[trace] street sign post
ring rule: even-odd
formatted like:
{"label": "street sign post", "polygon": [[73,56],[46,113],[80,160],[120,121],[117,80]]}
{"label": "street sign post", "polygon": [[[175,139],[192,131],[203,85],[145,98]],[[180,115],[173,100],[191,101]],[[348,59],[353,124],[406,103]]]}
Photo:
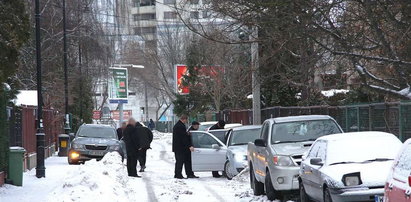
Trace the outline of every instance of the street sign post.
{"label": "street sign post", "polygon": [[112,67],[111,69],[110,67],[109,84],[109,102],[112,103],[118,103],[120,112],[120,125],[123,121],[123,105],[124,103],[128,103],[128,72],[127,68],[120,68]]}

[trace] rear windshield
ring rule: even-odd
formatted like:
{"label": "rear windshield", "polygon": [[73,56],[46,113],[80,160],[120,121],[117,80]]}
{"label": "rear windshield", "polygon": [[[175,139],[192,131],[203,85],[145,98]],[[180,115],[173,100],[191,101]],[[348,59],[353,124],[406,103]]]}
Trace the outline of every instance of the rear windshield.
{"label": "rear windshield", "polygon": [[312,141],[313,141],[322,136],[332,134],[339,133],[343,132],[339,128],[337,124],[332,120],[311,120],[307,121],[303,121],[282,123],[274,124],[274,127],[272,129],[272,142],[273,144],[285,142]]}
{"label": "rear windshield", "polygon": [[260,135],[260,129],[258,128],[254,129],[243,130],[233,131],[228,144],[230,146],[241,145],[245,145],[249,143],[250,142],[254,142],[256,138],[257,139],[258,139]]}
{"label": "rear windshield", "polygon": [[77,137],[87,137],[98,138],[102,138],[117,139],[116,131],[112,128],[104,127],[80,127],[80,128],[77,134]]}

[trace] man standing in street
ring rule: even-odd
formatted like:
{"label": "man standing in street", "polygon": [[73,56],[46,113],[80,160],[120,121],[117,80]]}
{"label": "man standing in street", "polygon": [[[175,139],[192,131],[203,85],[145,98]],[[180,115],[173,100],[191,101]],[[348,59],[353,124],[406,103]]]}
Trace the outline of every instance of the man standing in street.
{"label": "man standing in street", "polygon": [[173,135],[172,150],[175,154],[176,163],[175,164],[175,171],[174,178],[180,179],[184,179],[182,173],[182,169],[183,165],[184,165],[187,178],[197,178],[192,171],[191,154],[194,150],[194,148],[191,142],[189,134],[187,133],[187,129],[185,125],[189,119],[186,115],[182,115],[179,121],[174,125],[173,130]]}
{"label": "man standing in street", "polygon": [[119,139],[120,141],[123,136],[123,133],[126,127],[127,127],[127,123],[125,122],[123,122],[120,128],[117,129],[118,140]]}
{"label": "man standing in street", "polygon": [[137,173],[136,166],[137,168],[138,150],[141,148],[137,132],[135,125],[136,125],[136,121],[132,118],[130,118],[126,127],[124,131],[124,139],[123,137],[126,146],[127,158],[127,166],[128,176],[135,177],[140,177]]}
{"label": "man standing in street", "polygon": [[219,120],[216,124],[209,128],[211,129],[208,130],[213,130],[224,129],[225,125],[225,121],[223,120]]}
{"label": "man standing in street", "polygon": [[155,129],[155,124],[153,120],[151,118],[148,125],[148,127],[151,131]]}
{"label": "man standing in street", "polygon": [[138,151],[138,159],[141,167],[139,172],[144,172],[146,167],[146,160],[147,150],[150,149],[150,145],[153,139],[153,134],[150,129],[149,129],[138,122],[136,124],[136,130],[139,138],[140,146],[141,150]]}

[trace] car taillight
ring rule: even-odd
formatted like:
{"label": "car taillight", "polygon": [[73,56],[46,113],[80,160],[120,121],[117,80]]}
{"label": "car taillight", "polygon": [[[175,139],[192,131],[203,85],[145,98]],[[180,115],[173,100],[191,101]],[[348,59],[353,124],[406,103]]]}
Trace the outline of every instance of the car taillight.
{"label": "car taillight", "polygon": [[408,179],[408,184],[411,188],[411,176],[409,176]]}
{"label": "car taillight", "polygon": [[273,159],[274,164],[277,165],[278,163],[279,156],[278,158],[278,156],[274,156]]}

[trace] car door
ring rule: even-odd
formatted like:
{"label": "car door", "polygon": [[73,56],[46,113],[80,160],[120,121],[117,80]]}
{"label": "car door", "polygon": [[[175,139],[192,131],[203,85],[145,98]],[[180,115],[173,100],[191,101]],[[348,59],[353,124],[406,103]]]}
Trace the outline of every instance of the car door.
{"label": "car door", "polygon": [[317,141],[311,146],[310,150],[307,155],[304,161],[302,161],[301,166],[302,171],[300,176],[302,180],[303,184],[307,194],[311,197],[314,198],[314,194],[313,191],[315,190],[314,185],[313,167],[310,163],[310,161],[312,158],[316,158],[318,151],[320,147],[320,143]]}
{"label": "car door", "polygon": [[[192,135],[193,145],[195,149],[192,155],[192,163],[193,171],[197,172],[202,171],[224,171],[224,164],[226,160],[226,154],[227,150],[225,145],[215,137],[209,133],[205,132],[193,132]],[[219,149],[212,148],[213,145],[219,145]]]}
{"label": "car door", "polygon": [[410,198],[411,194],[411,188],[408,183],[408,178],[411,174],[411,145],[405,145],[403,150],[394,166],[393,171],[392,178],[389,179],[387,183],[388,184],[386,188],[388,189],[386,192],[387,202],[410,202],[411,200]]}
{"label": "car door", "polygon": [[[261,182],[264,182],[266,173],[265,169],[266,167],[266,155],[267,157],[266,149],[267,151],[266,147],[263,147],[255,146],[255,154],[252,154],[254,158],[254,170],[257,175],[256,174],[256,178]],[[267,122],[264,123],[262,127],[261,139],[265,140],[267,147],[270,129],[270,125],[271,123],[267,121]]]}
{"label": "car door", "polygon": [[[322,187],[323,183],[321,171],[322,166],[315,165],[311,165],[312,169],[312,184],[313,198],[317,199],[319,200],[323,198],[323,191]],[[318,149],[316,154],[316,158],[318,158],[322,159],[323,164],[324,163],[326,162],[326,158],[327,142],[322,140],[318,142]]]}

